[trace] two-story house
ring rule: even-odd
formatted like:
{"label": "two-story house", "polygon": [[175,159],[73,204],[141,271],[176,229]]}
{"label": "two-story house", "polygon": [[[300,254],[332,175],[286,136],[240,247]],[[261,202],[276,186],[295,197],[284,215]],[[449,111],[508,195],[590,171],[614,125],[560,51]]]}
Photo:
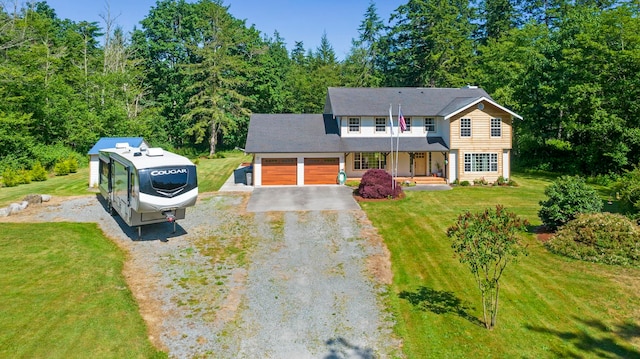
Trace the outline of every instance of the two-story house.
{"label": "two-story house", "polygon": [[[457,180],[471,180],[483,178],[491,183],[500,177],[509,178],[512,141],[512,121],[522,117],[495,102],[484,90],[476,87],[458,88],[329,88],[323,114],[255,114],[251,116],[245,152],[254,154],[253,181],[255,186],[336,184],[339,171],[344,171],[349,178],[359,178],[369,169],[384,169],[391,172],[391,150],[397,151],[397,175],[404,177],[440,176],[448,183]],[[398,131],[398,116],[400,110],[407,126],[404,131]],[[390,122],[390,107],[393,127]]]}

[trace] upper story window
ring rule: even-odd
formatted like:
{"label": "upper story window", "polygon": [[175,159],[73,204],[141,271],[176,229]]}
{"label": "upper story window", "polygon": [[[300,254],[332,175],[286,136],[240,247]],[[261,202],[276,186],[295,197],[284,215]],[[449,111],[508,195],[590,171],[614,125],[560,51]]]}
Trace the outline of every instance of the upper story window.
{"label": "upper story window", "polygon": [[425,123],[424,121],[425,128],[425,132],[435,132],[436,130],[435,118],[425,118]]}
{"label": "upper story window", "polygon": [[349,118],[348,121],[348,130],[351,134],[351,132],[359,133],[360,131],[360,119],[358,118]]}
{"label": "upper story window", "polygon": [[386,124],[387,126],[386,119],[384,118],[376,118],[375,121],[375,132],[386,132]]}
{"label": "upper story window", "polygon": [[501,137],[501,128],[502,122],[500,118],[491,118],[491,124],[490,131],[491,137]]}
{"label": "upper story window", "polygon": [[405,118],[406,130],[405,128],[404,132],[411,132],[412,119],[410,118]]}
{"label": "upper story window", "polygon": [[460,121],[460,137],[471,137],[472,133],[471,126],[471,119],[469,118],[462,118]]}

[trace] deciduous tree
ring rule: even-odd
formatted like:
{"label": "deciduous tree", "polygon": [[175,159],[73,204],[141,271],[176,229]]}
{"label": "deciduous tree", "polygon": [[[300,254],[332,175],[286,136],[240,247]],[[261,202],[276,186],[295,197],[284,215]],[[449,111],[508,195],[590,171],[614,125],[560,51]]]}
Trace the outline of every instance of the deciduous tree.
{"label": "deciduous tree", "polygon": [[496,325],[499,302],[500,280],[507,265],[515,260],[518,256],[527,254],[526,247],[520,240],[519,233],[525,230],[528,223],[499,205],[494,209],[486,209],[480,213],[472,213],[468,211],[458,217],[456,224],[447,229],[447,236],[452,239],[452,247],[462,264],[466,264],[473,275],[482,297],[484,323],[487,329],[491,329]]}

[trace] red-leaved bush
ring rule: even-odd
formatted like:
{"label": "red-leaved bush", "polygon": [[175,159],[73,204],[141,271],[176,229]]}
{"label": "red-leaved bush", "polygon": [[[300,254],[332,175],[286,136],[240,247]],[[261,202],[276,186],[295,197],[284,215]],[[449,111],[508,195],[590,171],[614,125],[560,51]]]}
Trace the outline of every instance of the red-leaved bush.
{"label": "red-leaved bush", "polygon": [[358,194],[363,198],[373,199],[396,198],[402,194],[402,189],[399,183],[395,182],[395,190],[392,186],[392,176],[384,170],[380,169],[370,169],[362,177],[358,190]]}

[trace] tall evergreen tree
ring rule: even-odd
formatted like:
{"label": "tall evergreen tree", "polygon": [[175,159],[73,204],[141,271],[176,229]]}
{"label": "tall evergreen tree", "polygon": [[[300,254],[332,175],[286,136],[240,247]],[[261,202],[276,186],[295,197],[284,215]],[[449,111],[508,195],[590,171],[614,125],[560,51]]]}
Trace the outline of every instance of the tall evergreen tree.
{"label": "tall evergreen tree", "polygon": [[472,37],[474,26],[472,22],[474,15],[467,1],[459,0],[410,0],[407,4],[401,6],[392,14],[391,21],[396,21],[385,40],[387,54],[387,85],[443,87],[456,87],[467,84],[469,67],[474,56]]}
{"label": "tall evergreen tree", "polygon": [[380,41],[384,27],[383,23],[378,16],[375,4],[372,0],[367,9],[363,19],[359,27],[359,37],[352,40],[352,48],[344,63],[344,77],[347,85],[357,87],[375,87],[380,85],[381,81],[381,76],[377,65],[380,60]]}

